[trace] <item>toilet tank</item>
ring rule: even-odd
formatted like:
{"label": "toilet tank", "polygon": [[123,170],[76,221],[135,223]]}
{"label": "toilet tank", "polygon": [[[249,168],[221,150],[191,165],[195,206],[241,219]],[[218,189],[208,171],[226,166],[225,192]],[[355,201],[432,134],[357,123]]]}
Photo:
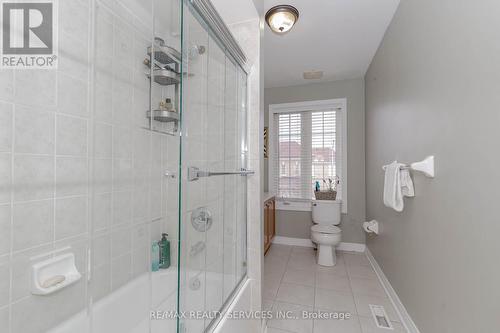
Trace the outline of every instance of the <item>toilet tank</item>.
{"label": "toilet tank", "polygon": [[315,224],[330,225],[339,225],[341,220],[341,201],[314,200],[312,202],[312,219]]}

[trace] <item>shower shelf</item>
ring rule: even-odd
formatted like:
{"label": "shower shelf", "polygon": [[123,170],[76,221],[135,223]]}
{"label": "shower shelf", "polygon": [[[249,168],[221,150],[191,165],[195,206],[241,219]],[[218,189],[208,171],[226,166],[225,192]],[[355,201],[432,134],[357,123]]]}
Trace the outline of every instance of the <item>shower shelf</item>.
{"label": "shower shelf", "polygon": [[[177,123],[179,120],[179,116],[178,112],[167,111],[163,110],[153,110],[153,119],[160,122],[164,122],[166,123],[173,122]],[[147,110],[147,118],[151,118],[151,112]]]}
{"label": "shower shelf", "polygon": [[[154,81],[159,84],[164,86],[169,85],[174,85],[179,84],[180,81],[179,76],[180,75],[175,72],[167,69],[155,69],[153,72]],[[148,72],[146,77],[150,78],[150,74]]]}
{"label": "shower shelf", "polygon": [[[155,45],[154,48],[154,59],[162,64],[171,64],[175,63],[179,64],[180,63],[182,58],[180,53],[176,50],[175,49],[168,46]],[[151,56],[151,47],[148,47],[147,52],[148,55]]]}

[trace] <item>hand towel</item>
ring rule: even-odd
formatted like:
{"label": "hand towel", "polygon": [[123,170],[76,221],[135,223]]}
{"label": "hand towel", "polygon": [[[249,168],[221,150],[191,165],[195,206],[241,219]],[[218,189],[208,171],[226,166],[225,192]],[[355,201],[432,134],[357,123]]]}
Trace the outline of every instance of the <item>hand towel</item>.
{"label": "hand towel", "polygon": [[400,170],[400,175],[402,192],[403,196],[408,197],[414,197],[415,195],[413,182],[410,175],[410,170],[408,169],[404,169]]}
{"label": "hand towel", "polygon": [[385,172],[384,191],[383,195],[384,205],[390,208],[392,208],[398,212],[402,211],[404,207],[403,196],[401,184],[401,168],[402,164],[395,161],[385,167]]}

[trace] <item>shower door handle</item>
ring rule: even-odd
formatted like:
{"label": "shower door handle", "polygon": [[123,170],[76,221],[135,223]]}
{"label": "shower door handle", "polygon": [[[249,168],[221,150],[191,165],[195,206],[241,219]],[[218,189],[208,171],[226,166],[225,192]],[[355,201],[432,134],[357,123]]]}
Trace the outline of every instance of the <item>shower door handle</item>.
{"label": "shower door handle", "polygon": [[243,168],[239,171],[235,171],[221,172],[203,171],[196,167],[189,167],[188,170],[188,181],[194,181],[200,179],[198,178],[215,176],[234,175],[238,175],[245,176],[254,174],[256,172],[249,170],[247,170]]}

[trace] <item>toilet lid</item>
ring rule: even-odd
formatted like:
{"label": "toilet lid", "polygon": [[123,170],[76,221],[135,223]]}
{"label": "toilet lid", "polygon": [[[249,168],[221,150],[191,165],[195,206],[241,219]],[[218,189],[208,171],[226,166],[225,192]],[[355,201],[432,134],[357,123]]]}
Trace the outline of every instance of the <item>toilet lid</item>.
{"label": "toilet lid", "polygon": [[311,227],[311,231],[316,232],[327,234],[334,234],[341,233],[341,229],[339,227],[326,225],[315,225]]}

